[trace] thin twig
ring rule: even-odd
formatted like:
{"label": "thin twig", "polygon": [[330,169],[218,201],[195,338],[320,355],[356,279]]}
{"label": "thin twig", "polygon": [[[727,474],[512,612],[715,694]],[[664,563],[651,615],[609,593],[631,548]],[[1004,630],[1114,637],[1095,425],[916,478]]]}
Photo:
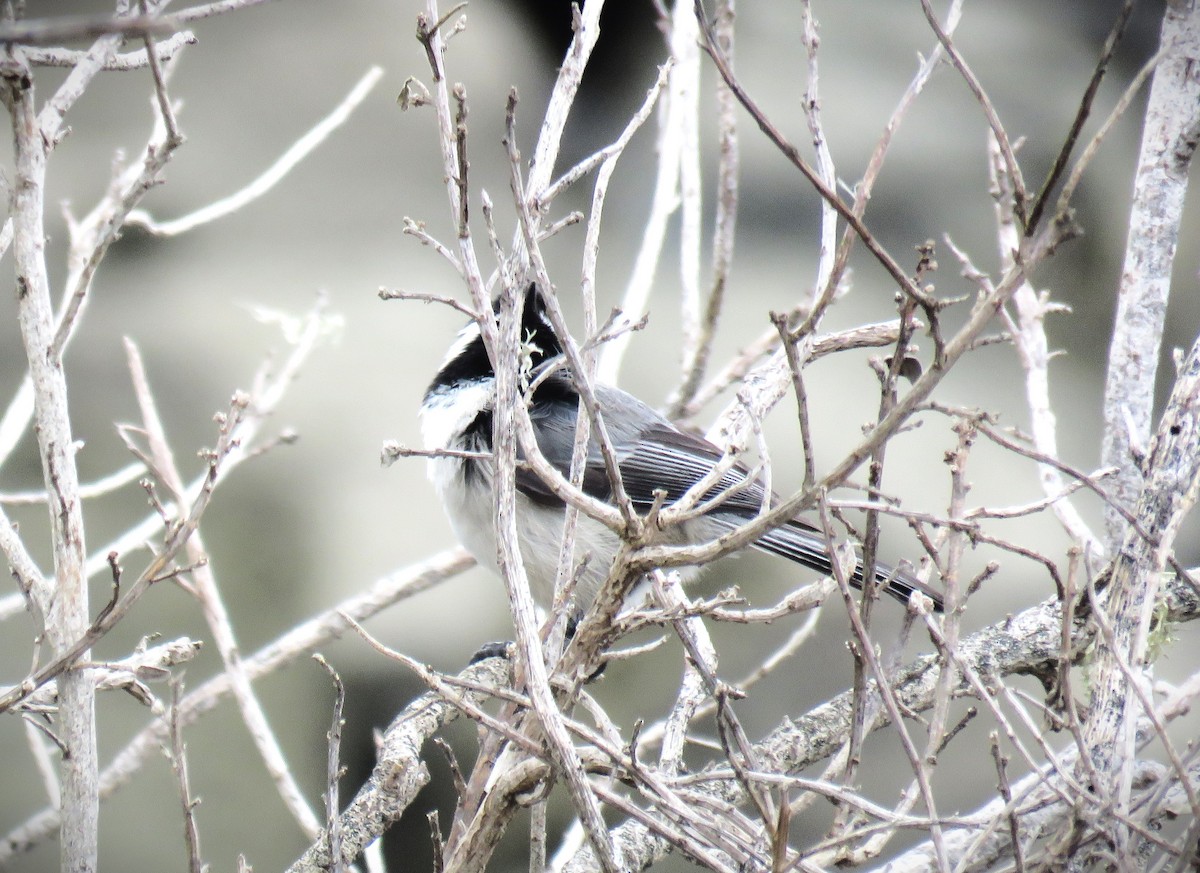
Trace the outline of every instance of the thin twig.
{"label": "thin twig", "polygon": [[983,111],[989,126],[998,143],[1004,159],[1006,174],[1011,185],[1013,210],[1026,237],[1035,231],[1028,220],[1027,214],[1028,196],[1022,173],[1007,133],[999,118],[997,110],[978,79],[958,50],[951,37],[940,24],[928,0],[920,0],[926,20]]}
{"label": "thin twig", "polygon": [[[320,823],[292,774],[277,738],[244,670],[231,618],[225,605],[213,570],[209,563],[200,533],[196,530],[182,546],[197,569],[193,572],[194,592],[213,637],[225,669],[232,677],[238,706],[245,724],[284,803],[307,837],[312,840],[320,831]],[[185,517],[187,510],[184,483],[166,439],[165,433],[139,352],[131,340],[126,339],[125,343],[133,383],[143,421],[153,468],[169,491],[178,517]],[[308,320],[307,334],[298,338],[297,345],[304,349],[303,356],[313,346],[321,330],[318,316]]]}
{"label": "thin twig", "polygon": [[172,769],[178,782],[184,822],[184,836],[190,873],[202,873],[206,869],[201,857],[199,834],[195,816],[195,809],[200,800],[193,798],[191,790],[187,759],[187,748],[183,738],[183,726],[179,717],[179,703],[182,696],[182,681],[176,679],[171,682],[172,703],[169,716],[170,732],[170,748]]}
{"label": "thin twig", "polygon": [[143,227],[152,234],[167,236],[178,235],[236,212],[268,192],[332,133],[346,122],[350,115],[368,95],[383,74],[382,67],[372,67],[358,82],[336,108],[290,147],[262,174],[239,191],[179,218],[163,221],[156,220],[149,213],[139,210],[129,212],[125,224]]}
{"label": "thin twig", "polygon": [[[805,160],[798,150],[767,117],[740,84],[731,69],[707,23],[703,23],[701,29],[707,50],[722,78],[741,104],[754,119],[759,128],[777,148],[805,177],[825,201],[835,209],[901,289],[915,297],[921,297],[920,291],[913,284],[904,271],[867,228],[859,215],[842,201],[835,190],[828,186]],[[696,14],[703,22],[704,16],[702,0],[695,0]]]}
{"label": "thin twig", "polygon": [[341,873],[344,869],[342,858],[342,835],[338,789],[339,782],[344,770],[340,763],[340,753],[342,730],[344,726],[343,711],[345,700],[345,687],[337,672],[321,654],[314,654],[313,658],[329,675],[335,689],[335,696],[330,729],[327,736],[328,746],[325,799],[326,811],[326,834],[330,873]]}
{"label": "thin twig", "polygon": [[[321,646],[341,636],[350,626],[348,619],[364,621],[398,602],[423,591],[474,566],[474,560],[460,548],[433,555],[425,561],[385,576],[364,587],[362,592],[298,625],[242,661],[247,675],[252,680],[273,674]],[[104,800],[129,783],[137,772],[157,755],[169,732],[163,719],[155,719],[139,732],[115,756],[99,779],[98,797]],[[39,812],[0,839],[0,868],[17,855],[31,850],[51,837],[60,824],[59,807],[51,807]],[[187,694],[180,702],[178,717],[185,727],[233,695],[233,683],[228,673],[220,673]]]}
{"label": "thin twig", "polygon": [[1102,144],[1115,125],[1124,115],[1148,79],[1167,55],[1168,48],[1164,47],[1146,62],[1138,72],[1130,81],[1112,110],[1089,142],[1072,168],[1060,194],[1056,208],[1060,213],[1069,207],[1076,189]]}
{"label": "thin twig", "polygon": [[[1097,93],[1117,46],[1125,31],[1135,6],[1135,0],[1125,0],[1106,38],[1095,68],[1081,99],[1070,129],[1050,170],[1029,212],[1028,223],[1030,228],[1036,228],[1051,192],[1064,171],[1072,151],[1090,114]],[[1063,200],[1070,200],[1069,195]]]}
{"label": "thin twig", "polygon": [[[39,66],[67,68],[73,68],[87,57],[87,52],[62,48],[44,48],[27,46],[25,50],[30,63]],[[163,40],[154,42],[155,56],[159,62],[167,62],[174,58],[183,48],[197,43],[197,37],[190,31],[181,31]],[[146,68],[149,64],[149,57],[145,49],[138,49],[129,52],[115,54],[105,61],[102,68],[105,71],[130,71]]]}
{"label": "thin twig", "polygon": [[[718,134],[718,161],[716,191],[716,208],[712,244],[712,274],[711,285],[704,309],[694,352],[683,360],[681,383],[667,403],[668,417],[678,418],[693,398],[704,377],[712,351],[717,326],[724,304],[726,290],[732,266],[738,210],[738,178],[740,166],[740,154],[736,123],[737,102],[728,86],[723,81],[718,83],[716,95]],[[714,17],[713,30],[718,43],[732,65],[734,54],[734,0],[719,0]]]}
{"label": "thin twig", "polygon": [[[1039,293],[1026,281],[1018,287],[1012,297],[1017,318],[1008,318],[1006,310],[1002,314],[1010,324],[1010,332],[1025,374],[1025,390],[1035,447],[1043,454],[1053,457],[1058,455],[1057,422],[1050,399],[1049,346],[1045,330],[1045,316],[1055,311],[1047,292]],[[990,180],[997,194],[995,210],[998,244],[1002,265],[1009,266],[1019,246],[1020,233],[1012,208],[1013,198],[1005,195],[1010,177],[1001,171],[999,145],[994,136],[988,139]],[[1103,550],[1102,544],[1069,500],[1054,502],[1054,513],[1072,538],[1083,545],[1091,557],[1098,559]],[[1052,465],[1042,464],[1037,469],[1044,494],[1061,494],[1064,489],[1058,469]],[[977,272],[965,255],[949,243],[959,260],[965,264],[964,272]]]}
{"label": "thin twig", "polygon": [[[89,499],[107,495],[132,482],[136,481],[147,472],[145,465],[136,461],[108,475],[89,483],[81,483],[79,491],[81,499]],[[49,499],[44,489],[25,491],[0,493],[0,504],[15,506],[46,504]]]}
{"label": "thin twig", "polygon": [[0,24],[0,43],[8,44],[25,43],[61,43],[100,37],[140,38],[148,34],[167,36],[180,29],[179,23],[175,18],[144,14],[137,16],[115,17],[108,15],[82,16],[62,16],[51,18],[23,20],[7,20]]}
{"label": "thin twig", "polygon": [[[167,91],[166,82],[156,48],[154,36],[148,32],[143,37],[146,47],[146,57],[155,85],[155,94],[160,114],[163,120],[166,133],[163,147],[173,149],[183,142],[183,137],[179,130],[170,97]],[[142,14],[148,14],[148,0],[140,0]]]}

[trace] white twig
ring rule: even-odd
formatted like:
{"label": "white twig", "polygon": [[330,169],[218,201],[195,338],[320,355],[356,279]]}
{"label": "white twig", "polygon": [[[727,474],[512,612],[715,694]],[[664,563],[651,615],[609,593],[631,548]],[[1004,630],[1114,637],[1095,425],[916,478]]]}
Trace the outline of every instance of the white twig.
{"label": "white twig", "polygon": [[[311,618],[243,660],[243,666],[249,679],[255,680],[274,673],[342,635],[350,626],[348,619],[364,621],[398,602],[425,590],[474,566],[474,560],[460,548],[433,555],[421,563],[404,568],[375,581],[361,593]],[[169,732],[161,719],[154,719],[116,755],[99,779],[99,799],[107,798],[129,783],[135,774],[158,753]],[[0,869],[17,856],[34,848],[52,836],[60,824],[60,812],[56,806],[41,811],[0,839]],[[232,679],[222,672],[190,692],[180,702],[178,718],[185,727],[233,695]]]}
{"label": "white twig", "polygon": [[[817,25],[809,2],[802,2],[801,9],[803,26],[802,37],[808,61],[808,77],[803,99],[803,109],[816,154],[816,169],[822,181],[832,190],[836,189],[836,170],[825,133],[822,119],[819,86],[819,77]],[[827,201],[822,199],[817,273],[815,283],[812,289],[812,305],[817,305],[820,296],[830,284],[833,279],[835,267],[835,252],[837,245],[837,210]]]}
{"label": "white twig", "polygon": [[14,525],[0,506],[0,550],[4,555],[10,571],[22,590],[0,600],[0,621],[24,611],[27,597],[32,597],[34,605],[40,609],[51,602],[53,597],[53,581],[46,579],[18,534]]}
{"label": "white twig", "polygon": [[[738,211],[738,191],[740,156],[737,129],[737,103],[728,85],[720,80],[717,84],[716,103],[719,154],[716,187],[716,206],[712,242],[712,265],[711,290],[704,304],[694,345],[683,356],[682,377],[679,385],[668,401],[668,417],[678,418],[685,407],[691,402],[708,366],[718,321],[723,309],[729,277],[732,267]],[[715,11],[713,27],[715,40],[733,64],[735,0],[720,0]]]}
{"label": "white twig", "polygon": [[[80,485],[79,493],[82,500],[107,495],[136,480],[146,473],[146,466],[140,462],[133,462],[109,475],[89,483]],[[44,489],[18,492],[0,493],[0,503],[14,506],[44,504],[49,500]]]}
{"label": "white twig", "polygon": [[332,133],[346,121],[355,108],[364,100],[383,74],[382,68],[375,66],[367,72],[334,110],[291,146],[271,167],[245,187],[231,195],[182,217],[160,222],[143,210],[135,210],[128,215],[126,224],[143,227],[153,234],[168,236],[180,234],[233,213],[267,193]]}
{"label": "white twig", "polygon": [[[583,265],[581,272],[581,283],[585,296],[590,294],[594,302],[596,279],[596,267],[600,244],[600,232],[609,182],[619,160],[632,137],[644,124],[656,104],[670,76],[671,61],[660,68],[655,84],[649,90],[643,103],[632,117],[616,141],[591,157],[599,164],[585,236]],[[588,163],[584,161],[556,183],[554,187],[558,191],[567,184],[574,171]]]}
{"label": "white twig", "polygon": [[[649,294],[663,249],[668,221],[680,204],[679,184],[685,132],[688,128],[687,113],[696,111],[696,96],[694,77],[698,74],[698,55],[692,64],[683,64],[677,57],[669,73],[668,96],[660,111],[658,159],[654,188],[642,240],[619,307],[629,317],[637,317],[646,310]],[[600,383],[617,384],[621,362],[630,340],[629,334],[622,334],[606,345],[600,356],[596,378]],[[699,30],[693,25],[678,25],[679,15],[674,15],[672,40],[685,38],[687,32],[695,39]]]}
{"label": "white twig", "polygon": [[670,46],[674,67],[670,74],[667,108],[672,122],[680,125],[679,162],[680,232],[680,257],[682,366],[684,371],[697,359],[702,341],[702,302],[700,289],[702,198],[700,164],[700,36],[696,17],[687,0],[677,0],[671,17]]}
{"label": "white twig", "polygon": [[[186,637],[148,647],[140,646],[132,654],[121,660],[86,664],[94,673],[97,691],[123,690],[134,694],[142,702],[148,705],[155,714],[162,714],[162,705],[150,696],[148,690],[137,687],[143,683],[160,681],[170,677],[172,667],[191,661],[200,650],[203,644]],[[21,709],[33,709],[52,706],[58,701],[58,682],[53,680],[22,701]]]}
{"label": "white twig", "polygon": [[182,683],[178,678],[172,681],[172,704],[167,719],[170,735],[170,756],[172,768],[179,786],[180,800],[184,822],[184,839],[189,865],[189,873],[204,873],[206,866],[202,861],[198,828],[194,812],[199,801],[192,796],[187,756],[187,748],[183,738],[183,727],[179,718],[178,704],[182,693]]}
{"label": "white twig", "polygon": [[50,806],[55,807],[61,806],[61,792],[58,779],[57,765],[50,751],[53,744],[45,734],[50,729],[42,722],[33,721],[41,716],[32,714],[24,714],[24,729],[31,754],[46,792]]}
{"label": "white twig", "polygon": [[205,3],[182,10],[173,17],[177,20],[184,23],[196,21],[224,14],[229,12],[253,7],[272,0],[215,0],[214,2]]}
{"label": "white twig", "polygon": [[[149,15],[116,15],[73,15],[16,21],[6,19],[0,27],[0,38],[6,43],[60,43],[85,39],[106,38],[118,44],[126,37],[141,37],[148,33],[169,34],[178,27],[172,19]],[[85,51],[81,61],[76,63],[89,61]]]}
{"label": "white twig", "polygon": [[[1015,347],[1025,374],[1025,388],[1034,447],[1048,457],[1058,458],[1057,421],[1050,399],[1050,380],[1049,367],[1051,356],[1045,330],[1045,317],[1056,310],[1047,292],[1038,293],[1027,280],[1017,288],[1012,297],[1017,319],[1007,318]],[[998,144],[990,131],[988,141],[991,184],[1000,193],[995,199],[996,225],[1001,262],[1005,270],[1012,266],[1014,253],[1019,250],[1021,233],[1012,209],[1012,192],[1007,190],[1008,175],[1004,173]],[[1099,560],[1103,553],[1103,546],[1069,499],[1064,496],[1064,483],[1059,470],[1051,464],[1040,463],[1037,470],[1044,494],[1063,497],[1053,502],[1053,511],[1070,536],[1083,547],[1090,558]],[[968,259],[950,243],[951,248],[972,274],[976,274]]]}
{"label": "white twig", "polygon": [[[306,838],[313,839],[321,832],[321,824],[294,778],[282,750],[243,666],[231,619],[226,608],[199,531],[195,531],[185,545],[189,561],[196,566],[192,573],[194,591],[227,673],[231,679],[236,701],[247,729],[288,811],[300,826]],[[142,417],[154,471],[170,492],[178,517],[184,517],[188,511],[187,491],[167,441],[139,352],[131,340],[126,339],[125,344],[129,367]],[[320,317],[315,317],[309,322],[310,337],[301,337],[300,345],[308,354],[320,332]]]}
{"label": "white twig", "polygon": [[[44,48],[31,46],[26,49],[30,63],[41,66],[72,68],[86,59],[88,52],[58,48]],[[102,69],[106,71],[129,71],[145,68],[149,63],[147,51],[143,48],[128,52],[115,54],[104,63]],[[197,40],[191,31],[181,31],[155,44],[155,53],[161,62],[171,60],[183,47],[196,44]]]}
{"label": "white twig", "polygon": [[[659,759],[659,769],[667,776],[678,774],[682,768],[687,732],[706,697],[704,680],[696,666],[685,657],[683,674],[673,707],[664,722],[661,733],[662,741]],[[664,608],[678,607],[686,604],[677,575],[672,579],[665,574],[655,573],[656,592]],[[699,632],[704,630],[698,619],[687,619]],[[713,643],[704,635],[710,649]],[[712,655],[715,667],[716,654],[714,648]]]}

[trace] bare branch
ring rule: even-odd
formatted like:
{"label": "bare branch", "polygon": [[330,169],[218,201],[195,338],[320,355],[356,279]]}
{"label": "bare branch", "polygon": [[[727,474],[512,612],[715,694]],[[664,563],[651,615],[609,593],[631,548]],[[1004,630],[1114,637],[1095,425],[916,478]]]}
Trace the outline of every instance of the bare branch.
{"label": "bare branch", "polygon": [[[141,646],[131,655],[118,661],[90,662],[83,666],[94,672],[97,691],[121,690],[132,694],[158,714],[163,713],[163,707],[141,683],[164,681],[172,675],[171,668],[191,661],[200,651],[202,644],[185,636],[172,641],[151,646]],[[20,709],[35,709],[53,706],[58,700],[57,682],[50,682],[22,701]]]}
{"label": "bare branch", "polygon": [[[81,499],[88,499],[107,495],[132,482],[136,481],[147,472],[145,465],[136,461],[100,479],[87,483],[81,483],[79,491]],[[0,493],[0,503],[14,506],[46,504],[50,498],[44,490]]]}
{"label": "bare branch", "polygon": [[[254,680],[274,673],[342,635],[350,626],[350,620],[363,621],[396,603],[460,573],[474,565],[474,561],[461,548],[432,556],[425,561],[379,579],[361,593],[297,626],[244,660],[243,666],[249,679]],[[103,800],[125,786],[146,763],[158,753],[167,736],[162,720],[155,720],[135,736],[114,758],[100,777],[98,796]],[[29,851],[53,835],[60,822],[60,811],[55,807],[41,811],[0,839],[0,867],[19,854]],[[221,673],[187,694],[180,703],[179,718],[184,726],[194,723],[199,717],[211,711],[234,694],[230,675]]]}
{"label": "bare branch", "polygon": [[183,739],[182,726],[178,717],[178,707],[182,692],[182,682],[175,679],[172,683],[172,703],[169,714],[170,734],[170,753],[172,768],[179,786],[184,822],[184,833],[187,852],[189,873],[202,873],[205,869],[200,852],[199,835],[194,810],[200,801],[192,796],[186,753],[186,745]]}
{"label": "bare branch", "polygon": [[144,227],[148,232],[158,235],[169,236],[181,234],[235,212],[267,193],[286,176],[301,161],[343,124],[368,95],[383,74],[382,67],[372,67],[358,82],[336,108],[290,147],[271,167],[245,187],[231,195],[182,217],[166,221],[157,221],[146,212],[139,210],[129,212],[125,224]]}
{"label": "bare branch", "polygon": [[[722,78],[744,108],[748,111],[762,131],[789,161],[800,171],[826,202],[830,204],[848,224],[893,279],[898,286],[914,296],[920,296],[920,291],[913,284],[904,271],[879,243],[866,227],[857,211],[846,205],[832,188],[828,186],[810,166],[797,149],[766,116],[736,79],[707,24],[701,27],[708,52]],[[696,15],[702,18],[704,14],[701,0],[696,0]]]}
{"label": "bare branch", "polygon": [[990,129],[996,140],[1004,160],[1005,173],[1011,186],[1013,211],[1019,221],[1023,233],[1033,232],[1027,217],[1027,204],[1028,196],[1020,167],[1006,131],[999,118],[998,113],[979,80],[972,71],[946,31],[941,26],[928,0],[921,0],[921,5],[927,21],[955,67],[959,72],[983,111]]}
{"label": "bare branch", "polygon": [[[1017,318],[1008,320],[1013,341],[1025,374],[1026,401],[1029,408],[1034,447],[1048,457],[1058,457],[1057,422],[1050,399],[1049,346],[1045,330],[1045,318],[1057,310],[1046,291],[1039,293],[1026,281],[1018,287],[1012,296]],[[997,140],[992,135],[989,139],[990,177],[995,192],[998,245],[1002,266],[1010,267],[1022,233],[1012,209],[1014,195],[1008,187],[1009,176],[1003,172]],[[1102,545],[1070,501],[1056,500],[1054,504],[1055,515],[1066,530],[1085,550],[1089,557],[1099,560],[1104,551]],[[1063,484],[1058,469],[1050,464],[1040,464],[1037,472],[1046,496],[1063,493]],[[964,273],[974,269],[967,258],[950,245],[966,266]]]}
{"label": "bare branch", "polygon": [[338,785],[344,770],[340,763],[341,736],[344,725],[343,712],[345,700],[345,687],[339,675],[321,654],[314,654],[314,658],[328,673],[335,687],[335,699],[332,714],[332,721],[328,736],[328,752],[325,799],[326,811],[326,851],[330,862],[327,869],[332,873],[340,873],[344,868],[342,860],[342,842]]}
{"label": "bare branch", "polygon": [[[380,836],[388,825],[399,817],[430,778],[420,756],[423,742],[462,713],[459,699],[432,692],[415,700],[393,720],[383,735],[372,776],[337,820],[342,831],[340,864],[352,864],[367,844]],[[465,690],[457,693],[462,702],[477,708],[488,700],[488,688],[499,688],[510,684],[509,665],[503,658],[491,658],[470,666],[459,677],[479,690]],[[330,869],[335,860],[329,854],[330,839],[323,835],[289,869],[289,873],[313,873]]]}
{"label": "bare branch", "polygon": [[[53,344],[54,326],[49,279],[45,260],[44,191],[47,157],[57,128],[49,130],[36,114],[32,75],[19,49],[13,48],[0,72],[0,95],[11,117],[16,152],[11,209],[13,217],[18,319],[33,388],[33,407],[39,454],[46,490],[54,497],[48,508],[54,559],[54,592],[51,599],[38,604],[46,620],[46,633],[57,657],[64,657],[88,628],[88,590],[84,573],[85,545],[75,453],[77,446],[71,432],[66,380],[60,354]],[[74,671],[60,681],[59,738],[71,752],[61,762],[63,826],[60,836],[63,848],[62,862],[65,869],[93,870],[97,868],[98,814],[97,783],[98,763],[93,679],[87,671]],[[38,586],[32,590],[33,595],[46,593]]]}
{"label": "bare branch", "polygon": [[67,16],[19,21],[8,20],[0,24],[0,43],[10,44],[19,43],[61,43],[100,37],[143,38],[147,35],[169,36],[179,29],[176,19],[150,14],[143,14],[138,16],[114,17],[105,15],[97,16]]}
{"label": "bare branch", "polygon": [[[712,248],[712,280],[694,349],[690,355],[685,355],[682,368],[683,378],[673,397],[668,402],[668,417],[678,418],[691,400],[705,375],[732,265],[738,207],[738,181],[740,157],[736,123],[737,102],[727,84],[719,82],[716,95],[719,157],[716,188],[717,195]],[[734,50],[734,0],[720,0],[714,15],[713,31],[718,44],[732,64]]]}
{"label": "bare branch", "polygon": [[[29,62],[34,65],[52,67],[74,67],[87,59],[88,52],[58,48],[39,48],[31,46],[26,49]],[[185,46],[196,45],[197,39],[191,31],[182,31],[154,44],[154,56],[161,62],[171,61]],[[149,64],[149,56],[144,48],[129,52],[115,54],[104,62],[102,67],[103,71],[129,71],[146,68]],[[35,22],[24,22],[29,26]]]}
{"label": "bare branch", "polygon": [[[1081,100],[1071,127],[1039,193],[1029,212],[1029,227],[1036,227],[1052,190],[1065,170],[1067,162],[1089,116],[1099,87],[1118,44],[1124,34],[1135,5],[1135,0],[1125,0],[1102,47],[1095,69]],[[1069,200],[1069,196],[1064,195],[1064,199]]]}
{"label": "bare branch", "polygon": [[[1200,84],[1189,74],[1191,61],[1200,49],[1200,13],[1193,9],[1167,6],[1163,19],[1161,41],[1165,55],[1155,70],[1137,166],[1127,244],[1108,359],[1104,407],[1103,465],[1120,468],[1113,495],[1120,505],[1131,507],[1142,487],[1142,476],[1131,453],[1134,446],[1145,445],[1149,437],[1155,382],[1173,263],[1187,186],[1187,176],[1200,128]],[[1111,554],[1124,538],[1124,523],[1113,509],[1106,510],[1107,547]]]}
{"label": "bare branch", "polygon": [[[255,694],[243,666],[231,619],[222,597],[199,532],[195,530],[183,545],[190,560],[197,566],[193,573],[194,591],[213,637],[227,674],[231,677],[237,702],[247,728],[285,804],[307,838],[312,839],[320,832],[320,823],[294,778],[262,705]],[[171,494],[176,517],[188,518],[187,493],[167,440],[138,350],[131,340],[126,339],[125,345],[133,382],[148,441],[152,468]],[[319,318],[310,319],[308,349],[315,343],[313,335],[320,333]]]}
{"label": "bare branch", "polygon": [[[1063,613],[1058,601],[1048,600],[963,638],[956,654],[959,662],[989,676],[1040,675],[1059,658]],[[837,751],[849,731],[853,695],[847,691],[806,714],[791,718],[753,747],[762,766],[775,773],[796,773]],[[920,712],[928,709],[936,698],[939,657],[927,654],[899,670],[890,680],[901,711]],[[650,865],[670,850],[670,842],[652,834],[644,823],[630,821],[613,829],[613,839],[633,867]],[[1172,621],[1200,620],[1200,594],[1185,581],[1172,577],[1166,581],[1167,614]],[[1092,642],[1092,631],[1085,616],[1076,615],[1069,629],[1072,659],[1080,656]],[[957,858],[972,857],[968,843],[979,832],[973,828],[945,834],[947,856]],[[699,786],[696,793],[730,801],[739,798],[736,784],[725,781]],[[573,873],[594,870],[596,865],[585,848],[559,869]],[[1022,797],[1026,784],[1038,786],[1047,782],[1044,771],[1013,787],[1014,797]],[[1057,757],[1056,772],[1069,774],[1073,755],[1069,749]],[[953,693],[965,691],[969,684],[962,679]],[[878,730],[889,722],[884,716],[873,727]],[[1051,789],[1061,797],[1061,785]],[[929,870],[928,860],[925,866],[911,869]],[[1092,803],[1096,799],[1077,794]]]}
{"label": "bare branch", "polygon": [[[1200,493],[1200,340],[1196,341],[1181,369],[1146,460],[1147,479],[1135,510],[1142,532],[1130,530],[1114,560],[1107,598],[1102,606],[1112,626],[1112,638],[1099,640],[1092,669],[1093,695],[1085,729],[1088,751],[1112,796],[1118,814],[1129,815],[1137,724],[1142,717],[1136,696],[1129,693],[1129,680],[1121,665],[1140,675],[1150,659],[1149,637],[1157,611],[1158,594],[1167,558],[1184,517],[1193,508]],[[1110,833],[1113,851],[1121,858],[1133,851],[1127,827],[1119,826]]]}

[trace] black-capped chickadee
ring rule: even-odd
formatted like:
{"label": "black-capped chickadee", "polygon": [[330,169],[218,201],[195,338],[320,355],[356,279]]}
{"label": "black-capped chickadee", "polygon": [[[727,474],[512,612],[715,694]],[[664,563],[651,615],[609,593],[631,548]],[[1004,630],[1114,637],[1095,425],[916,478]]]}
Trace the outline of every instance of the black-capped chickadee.
{"label": "black-capped chickadee", "polygon": [[[680,498],[718,465],[723,453],[709,441],[679,429],[659,413],[623,390],[598,384],[594,389],[619,465],[623,485],[634,507],[643,514],[653,506],[658,489],[666,493],[666,506]],[[472,321],[459,334],[425,394],[420,412],[425,448],[475,453],[492,451],[495,374],[477,324]],[[489,459],[443,455],[429,458],[428,471],[457,537],[482,566],[496,568],[497,552],[493,523],[492,465]],[[553,598],[565,504],[531,470],[518,467],[516,520],[520,550],[535,599],[547,607]],[[569,374],[562,368],[535,379],[529,409],[539,448],[548,462],[569,476],[579,398]],[[707,542],[756,517],[765,501],[762,483],[747,480],[751,471],[736,463],[705,499],[738,485],[708,511],[664,530],[664,543],[683,544]],[[619,544],[618,536],[606,526],[581,514],[577,529],[577,554],[590,556],[576,583],[575,596],[581,608],[590,603],[606,578]],[[764,534],[752,545],[824,573],[832,572],[824,535],[809,523],[798,517]],[[546,314],[541,296],[532,284],[524,297],[520,335],[534,372],[563,352]],[[876,575],[882,590],[905,603],[915,589],[932,599],[937,610],[942,608],[942,598],[910,574],[877,563]],[[583,478],[583,491],[602,500],[611,500],[611,488],[598,447],[592,444]],[[851,583],[862,588],[861,561]],[[685,578],[695,575],[699,568],[683,568]]]}

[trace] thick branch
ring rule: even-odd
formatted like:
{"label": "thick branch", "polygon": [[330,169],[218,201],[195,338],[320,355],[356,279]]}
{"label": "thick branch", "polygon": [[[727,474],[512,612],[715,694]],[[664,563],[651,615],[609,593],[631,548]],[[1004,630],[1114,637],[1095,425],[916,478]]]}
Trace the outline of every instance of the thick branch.
{"label": "thick branch", "polygon": [[[1131,508],[1141,490],[1142,480],[1137,458],[1149,438],[1155,383],[1172,270],[1187,187],[1188,170],[1200,131],[1200,80],[1194,74],[1196,58],[1200,57],[1200,9],[1188,4],[1168,3],[1164,16],[1161,37],[1163,55],[1153,79],[1140,152],[1113,335],[1109,350],[1104,409],[1105,428],[1102,464],[1121,470],[1112,488],[1118,504]],[[1108,549],[1115,550],[1124,538],[1126,524],[1118,511],[1110,507],[1106,512]]]}
{"label": "thick branch", "polygon": [[[1181,523],[1194,506],[1200,489],[1200,340],[1197,340],[1183,365],[1146,461],[1147,481],[1137,505],[1135,529],[1131,529],[1114,561],[1104,609],[1112,628],[1112,635],[1098,640],[1093,669],[1093,696],[1085,735],[1091,756],[1104,784],[1095,788],[1101,795],[1113,791],[1118,811],[1128,811],[1137,722],[1143,715],[1130,683],[1148,681],[1145,672],[1152,658],[1148,640],[1157,611],[1160,581]],[[1118,823],[1112,835],[1117,853],[1128,851],[1128,835]]]}
{"label": "thick branch", "polygon": [[[45,258],[44,189],[49,141],[35,109],[32,75],[21,54],[14,50],[0,70],[0,97],[11,115],[15,146],[15,177],[13,186],[14,250],[19,323],[33,388],[37,440],[45,487],[50,498],[49,511],[56,583],[52,602],[39,604],[46,619],[46,632],[56,654],[67,651],[89,626],[83,521],[75,456],[76,446],[70,429],[66,379],[60,356],[53,350],[54,318]],[[98,829],[97,758],[93,679],[87,671],[72,671],[61,677],[58,735],[67,751],[61,763],[63,870],[89,871],[96,870]]]}
{"label": "thick branch", "polygon": [[[421,753],[424,743],[439,730],[462,714],[460,706],[434,691],[415,700],[389,725],[379,745],[378,760],[369,779],[339,819],[341,831],[341,863],[350,864],[404,812],[430,777]],[[501,658],[491,658],[468,667],[459,677],[473,689],[461,691],[462,701],[477,709],[489,699],[488,689],[505,687],[510,683],[508,662]],[[327,837],[324,833],[289,869],[289,873],[313,873],[332,869]]]}

